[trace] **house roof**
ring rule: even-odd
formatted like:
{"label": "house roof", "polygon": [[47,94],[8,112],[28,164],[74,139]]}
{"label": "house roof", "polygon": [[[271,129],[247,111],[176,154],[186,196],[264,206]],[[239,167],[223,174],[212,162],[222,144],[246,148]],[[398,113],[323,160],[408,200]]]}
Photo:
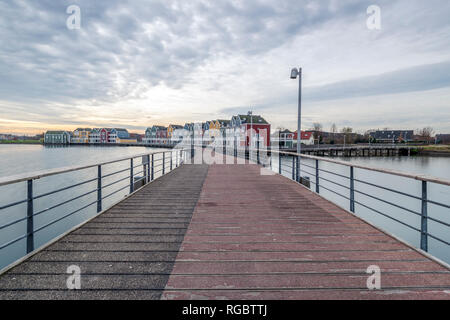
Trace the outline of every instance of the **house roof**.
{"label": "house roof", "polygon": [[[306,132],[302,131],[301,134],[301,140],[307,140],[311,139],[312,135],[313,137],[313,132]],[[294,140],[297,139],[297,132],[299,131],[295,131],[294,134]]]}
{"label": "house roof", "polygon": [[170,125],[170,127],[172,127],[174,129],[180,129],[185,128],[183,126],[179,125]]}
{"label": "house roof", "polygon": [[253,116],[247,115],[238,115],[238,116],[245,125],[245,123],[264,124],[268,124],[268,123],[265,119],[258,115],[251,115]]}

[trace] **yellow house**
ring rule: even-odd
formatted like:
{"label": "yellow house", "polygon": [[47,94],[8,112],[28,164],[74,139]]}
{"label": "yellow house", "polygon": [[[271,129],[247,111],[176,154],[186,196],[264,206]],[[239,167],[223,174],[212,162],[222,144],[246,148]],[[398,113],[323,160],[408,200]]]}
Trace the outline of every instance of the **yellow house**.
{"label": "yellow house", "polygon": [[208,122],[209,124],[209,136],[212,137],[217,136],[219,135],[221,126],[219,120],[213,120]]}
{"label": "yellow house", "polygon": [[172,138],[173,134],[174,131],[178,129],[183,129],[184,127],[180,125],[171,125],[173,124],[169,125],[168,129],[167,130],[167,136],[170,140]]}
{"label": "yellow house", "polygon": [[89,143],[89,138],[92,131],[92,129],[90,128],[78,128],[73,132],[73,136],[71,140],[72,143]]}

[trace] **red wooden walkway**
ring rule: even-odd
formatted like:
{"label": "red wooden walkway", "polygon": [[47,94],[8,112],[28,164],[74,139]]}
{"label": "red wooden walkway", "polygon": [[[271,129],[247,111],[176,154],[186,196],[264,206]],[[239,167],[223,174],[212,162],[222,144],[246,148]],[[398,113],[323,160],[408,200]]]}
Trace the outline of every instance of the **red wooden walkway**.
{"label": "red wooden walkway", "polygon": [[[255,165],[212,165],[209,169],[200,197],[163,295],[163,299],[421,299],[450,299],[450,274],[448,269],[290,180],[278,175],[267,176],[260,174],[260,168]],[[366,270],[371,264],[381,267],[381,290],[369,291],[366,284],[368,277]]]}
{"label": "red wooden walkway", "polygon": [[[0,299],[258,299],[450,299],[450,270],[433,260],[373,227],[292,181],[279,175],[261,175],[260,167],[252,165],[184,165],[172,172],[151,183],[117,205],[0,276]],[[368,276],[366,269],[374,264],[381,268],[381,290],[369,291],[366,286]],[[67,268],[72,265],[79,266],[81,271],[81,290],[67,290]]]}

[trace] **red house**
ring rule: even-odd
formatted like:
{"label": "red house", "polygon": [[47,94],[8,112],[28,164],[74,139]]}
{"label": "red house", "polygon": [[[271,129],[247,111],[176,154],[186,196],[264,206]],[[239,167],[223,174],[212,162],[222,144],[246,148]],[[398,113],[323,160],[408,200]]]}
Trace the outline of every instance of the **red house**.
{"label": "red house", "polygon": [[[240,146],[250,146],[251,142],[255,148],[256,146],[257,134],[262,140],[259,147],[266,147],[270,146],[270,138],[271,126],[265,119],[258,115],[247,114],[249,115],[241,115],[233,116],[231,122],[231,126],[235,132],[239,131],[240,141]],[[253,132],[253,135],[250,133]]]}

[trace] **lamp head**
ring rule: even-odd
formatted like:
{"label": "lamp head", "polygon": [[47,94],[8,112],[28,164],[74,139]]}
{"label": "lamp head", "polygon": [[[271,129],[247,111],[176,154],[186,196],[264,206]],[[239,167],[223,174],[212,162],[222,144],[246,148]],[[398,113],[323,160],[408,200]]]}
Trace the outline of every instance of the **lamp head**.
{"label": "lamp head", "polygon": [[299,70],[297,68],[293,68],[291,71],[291,79],[297,79],[297,77],[299,74]]}

